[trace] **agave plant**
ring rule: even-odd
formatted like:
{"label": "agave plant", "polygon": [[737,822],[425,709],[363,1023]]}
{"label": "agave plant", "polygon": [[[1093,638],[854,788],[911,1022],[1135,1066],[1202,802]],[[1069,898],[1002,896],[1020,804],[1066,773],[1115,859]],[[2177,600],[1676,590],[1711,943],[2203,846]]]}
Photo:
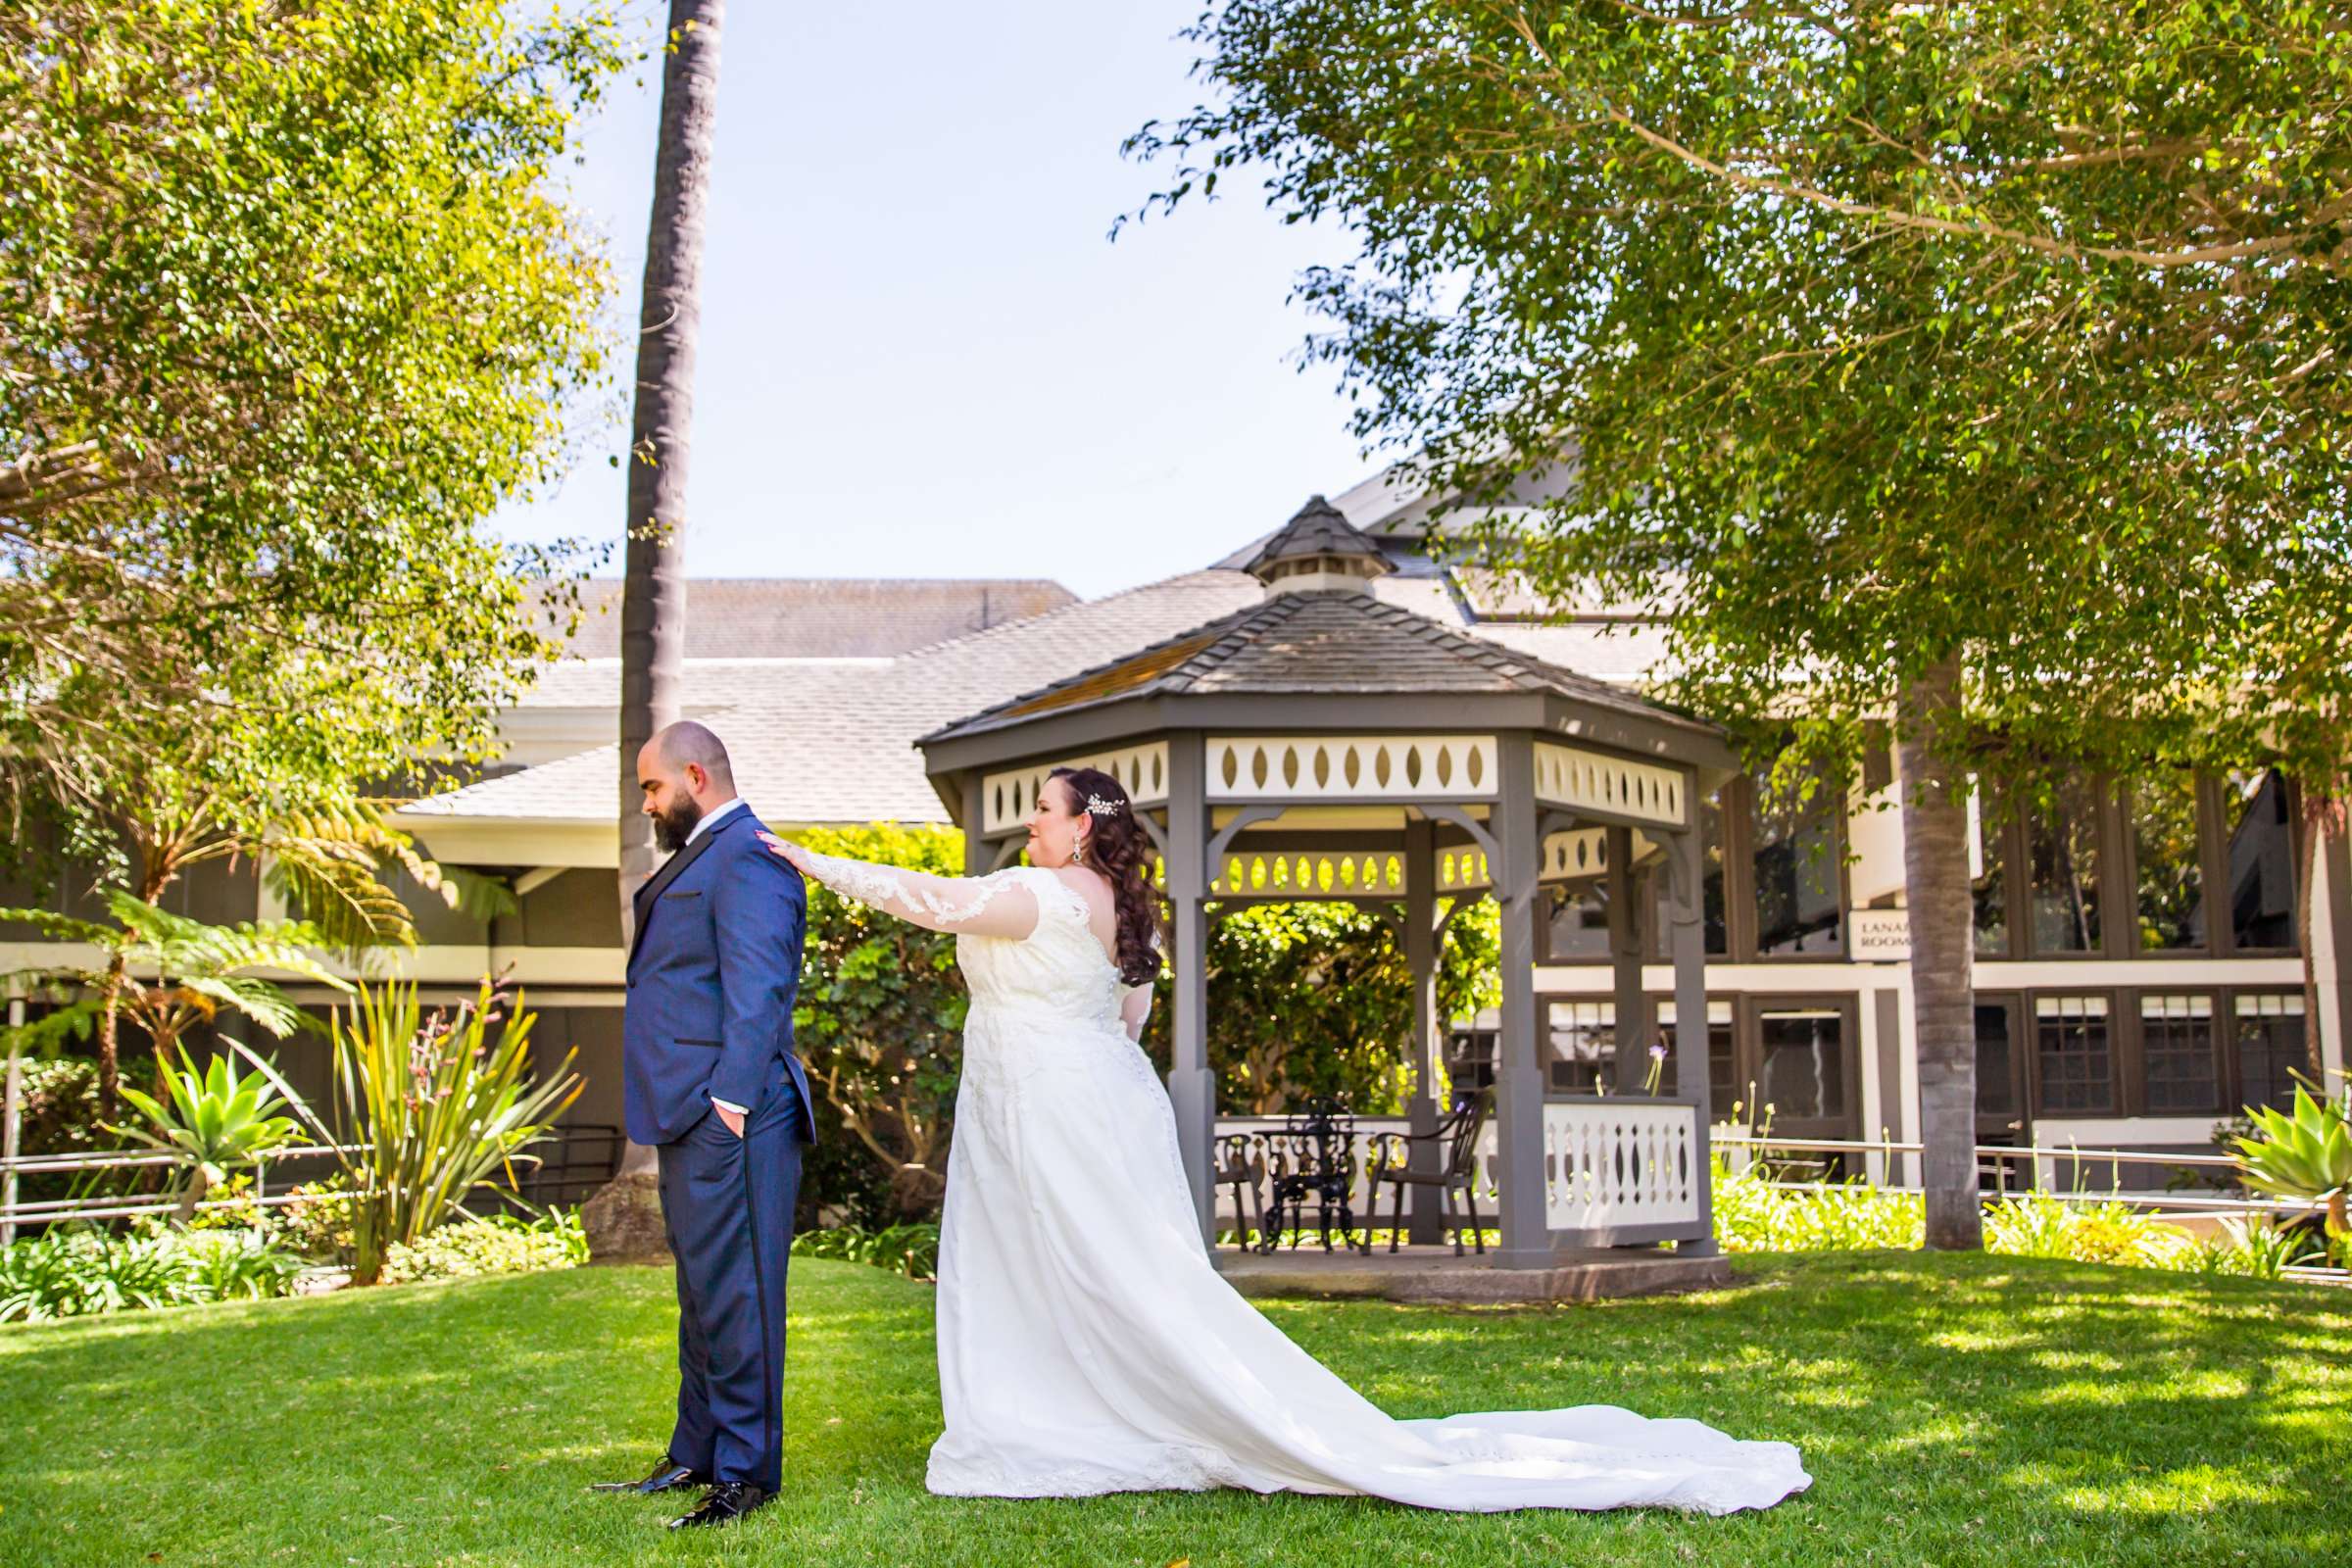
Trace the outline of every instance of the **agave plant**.
{"label": "agave plant", "polygon": [[451,1008],[425,1009],[414,983],[360,988],[349,1009],[338,1009],[333,1025],[333,1073],[340,1136],[326,1140],[357,1149],[339,1155],[351,1201],[353,1284],[377,1283],[394,1243],[412,1248],[480,1191],[516,1198],[516,1165],[537,1163],[529,1150],[581,1092],[582,1080],[570,1070],[576,1053],[567,1053],[552,1073],[534,1076],[530,1041],[535,1019],[520,1001],[485,980],[475,1001]]}
{"label": "agave plant", "polygon": [[273,1092],[274,1074],[239,1074],[227,1056],[216,1056],[199,1072],[182,1047],[174,1046],[181,1066],[164,1070],[169,1105],[126,1086],[122,1093],[153,1125],[153,1131],[134,1127],[111,1129],[144,1145],[176,1155],[191,1172],[180,1198],[178,1216],[183,1221],[193,1216],[207,1189],[225,1180],[231,1168],[253,1164],[262,1154],[301,1140],[302,1128],[296,1118],[275,1113],[293,1107]]}
{"label": "agave plant", "polygon": [[2270,1107],[2248,1108],[2254,1136],[2236,1139],[2236,1151],[2242,1178],[2249,1188],[2278,1197],[2321,1202],[2326,1206],[2328,1235],[2340,1240],[2352,1234],[2352,1223],[2347,1220],[2347,1196],[2352,1193],[2352,1087],[2328,1100],[2315,1099],[2305,1087],[2297,1086],[2291,1116]]}

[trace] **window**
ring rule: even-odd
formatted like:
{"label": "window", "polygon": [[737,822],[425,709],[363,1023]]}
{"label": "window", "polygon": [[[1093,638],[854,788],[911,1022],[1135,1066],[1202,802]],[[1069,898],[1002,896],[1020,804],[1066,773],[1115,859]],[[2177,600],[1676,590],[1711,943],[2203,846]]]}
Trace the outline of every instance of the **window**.
{"label": "window", "polygon": [[1841,1119],[1845,1116],[1844,1016],[1836,1008],[1772,1006],[1759,1009],[1759,1095],[1777,1120],[1803,1121]]}
{"label": "window", "polygon": [[1980,1119],[2014,1120],[2023,1112],[2016,1087],[2016,1061],[2013,1038],[2013,1016],[2018,1004],[2013,1000],[1977,999],[1974,1008],[1976,1044],[1976,1108]]}
{"label": "window", "polygon": [[1546,1074],[1547,1088],[1554,1093],[1592,1094],[1610,1076],[1615,1053],[1613,1003],[1585,1001],[1554,1001],[1548,1004]]}
{"label": "window", "polygon": [[1545,957],[1550,962],[1605,961],[1610,956],[1606,884],[1597,880],[1576,887],[1553,889],[1550,894],[1550,911],[1545,924],[1544,940]]}
{"label": "window", "polygon": [[2220,1109],[2213,997],[2208,994],[2143,994],[2139,1004],[2146,1108],[2150,1113],[2211,1111]]}
{"label": "window", "polygon": [[2144,952],[2205,949],[2209,943],[2199,833],[2198,783],[2195,775],[2181,771],[2158,771],[2134,780],[2126,791],[2132,838],[2138,948]]}
{"label": "window", "polygon": [[[1760,1111],[1760,1106],[1750,1102],[1746,1085],[1740,1083],[1736,1063],[1733,1006],[1729,1001],[1708,1002],[1708,1065],[1710,1109],[1715,1117],[1731,1117],[1734,1102],[1742,1103],[1743,1113]],[[1659,1036],[1670,1052],[1661,1077],[1660,1094],[1678,1094],[1676,1055],[1680,1049],[1674,1034],[1675,1004],[1669,999],[1656,1004]]]}
{"label": "window", "polygon": [[1825,791],[1804,807],[1771,797],[1758,785],[1753,820],[1752,871],[1757,952],[1762,956],[1836,955],[1842,951],[1840,848],[1838,830],[1839,803]]}
{"label": "window", "polygon": [[2033,951],[2043,954],[2097,953],[2102,944],[2100,820],[2098,790],[2078,780],[2056,788],[2046,802],[2036,804],[2027,814],[2026,878]]}
{"label": "window", "polygon": [[2035,1065],[2039,1089],[2037,1109],[2042,1113],[2114,1111],[2113,1061],[2108,1000],[2098,996],[2039,997],[2035,1002]]}
{"label": "window", "polygon": [[2300,994],[2239,993],[2233,999],[2233,1032],[2240,1104],[2291,1110],[2296,1084],[2292,1072],[2312,1073],[2305,1031],[2304,999]]}
{"label": "window", "polygon": [[2231,773],[2224,780],[2225,851],[2232,940],[2238,949],[2292,950],[2295,946],[2295,878],[2287,794],[2283,779],[2275,769],[2258,773]]}
{"label": "window", "polygon": [[[1702,919],[1704,951],[1708,956],[1726,956],[1729,950],[1725,890],[1725,848],[1723,808],[1713,797],[1699,802],[1702,882]],[[1669,873],[1662,864],[1649,873],[1654,895],[1654,928],[1648,951],[1653,958],[1671,959],[1672,893]]]}
{"label": "window", "polygon": [[2008,957],[2011,948],[2007,871],[2008,807],[1988,781],[1981,782],[1971,800],[1972,827],[1976,835],[1977,859],[1981,867],[1972,882],[1976,955],[1986,957]]}

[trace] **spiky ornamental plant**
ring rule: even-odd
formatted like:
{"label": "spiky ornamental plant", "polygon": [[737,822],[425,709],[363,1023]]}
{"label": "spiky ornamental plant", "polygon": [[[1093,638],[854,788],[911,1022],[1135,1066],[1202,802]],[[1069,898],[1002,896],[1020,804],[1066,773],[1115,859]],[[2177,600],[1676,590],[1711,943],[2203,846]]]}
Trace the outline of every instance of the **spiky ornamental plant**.
{"label": "spiky ornamental plant", "polygon": [[215,1056],[200,1071],[182,1047],[176,1050],[179,1066],[164,1070],[169,1104],[127,1087],[122,1094],[152,1124],[153,1132],[137,1128],[116,1129],[140,1144],[178,1156],[190,1173],[179,1197],[178,1219],[192,1219],[206,1192],[239,1167],[250,1166],[270,1152],[301,1140],[303,1128],[296,1118],[275,1113],[292,1105],[277,1094],[273,1074],[239,1074],[228,1056]]}
{"label": "spiky ornamental plant", "polygon": [[2252,1189],[2278,1197],[2325,1203],[2328,1234],[2339,1248],[2352,1236],[2352,1220],[2348,1220],[2348,1197],[2352,1197],[2352,1084],[2336,1096],[2321,1100],[2299,1084],[2290,1115],[2270,1107],[2248,1108],[2254,1134],[2235,1141],[2243,1179]]}
{"label": "spiky ornamental plant", "polygon": [[536,1019],[517,993],[509,994],[485,979],[474,1001],[447,1009],[424,1009],[415,983],[360,988],[348,1010],[339,1010],[333,1024],[333,1079],[340,1137],[320,1127],[328,1141],[357,1148],[338,1156],[352,1194],[355,1285],[377,1283],[393,1245],[414,1246],[480,1191],[518,1199],[515,1165],[537,1161],[528,1151],[581,1093],[582,1079],[570,1070],[577,1054],[569,1051],[549,1074],[534,1074],[530,1041]]}

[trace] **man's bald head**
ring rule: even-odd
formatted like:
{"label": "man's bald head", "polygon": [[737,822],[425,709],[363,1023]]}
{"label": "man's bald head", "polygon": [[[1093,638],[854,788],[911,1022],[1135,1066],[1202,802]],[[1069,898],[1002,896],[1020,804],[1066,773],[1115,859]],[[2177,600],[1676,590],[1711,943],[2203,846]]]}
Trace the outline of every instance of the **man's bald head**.
{"label": "man's bald head", "polygon": [[731,760],[723,742],[707,726],[694,720],[682,720],[665,726],[655,734],[652,742],[662,761],[673,770],[682,773],[690,764],[702,769],[708,779],[731,796],[734,788]]}
{"label": "man's bald head", "polygon": [[645,813],[655,820],[658,840],[665,850],[678,850],[702,816],[736,797],[730,759],[722,742],[709,727],[689,719],[663,727],[640,750],[636,763]]}

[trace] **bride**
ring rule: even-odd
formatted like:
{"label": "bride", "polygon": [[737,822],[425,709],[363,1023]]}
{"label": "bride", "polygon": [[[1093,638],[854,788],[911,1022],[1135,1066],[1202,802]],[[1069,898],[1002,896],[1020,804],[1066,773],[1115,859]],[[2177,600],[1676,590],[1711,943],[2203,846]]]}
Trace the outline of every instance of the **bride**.
{"label": "bride", "polygon": [[1220,1488],[1376,1495],[1415,1506],[1467,1511],[1656,1505],[1719,1513],[1769,1506],[1810,1484],[1790,1445],[1738,1441],[1690,1419],[1650,1420],[1610,1405],[1393,1420],[1295,1345],[1222,1280],[1205,1250],[1178,1154],[1172,1107],[1138,1041],[1160,963],[1143,836],[1125,790],[1106,773],[1079,767],[1053,773],[1029,821],[1028,865],[974,879],[948,878],[825,856],[770,836],[770,849],[836,892],[932,929],[953,932],[971,994],[938,1262],[937,1341],[945,1431],[931,1450],[926,1484],[939,1494],[1028,1497]]}

